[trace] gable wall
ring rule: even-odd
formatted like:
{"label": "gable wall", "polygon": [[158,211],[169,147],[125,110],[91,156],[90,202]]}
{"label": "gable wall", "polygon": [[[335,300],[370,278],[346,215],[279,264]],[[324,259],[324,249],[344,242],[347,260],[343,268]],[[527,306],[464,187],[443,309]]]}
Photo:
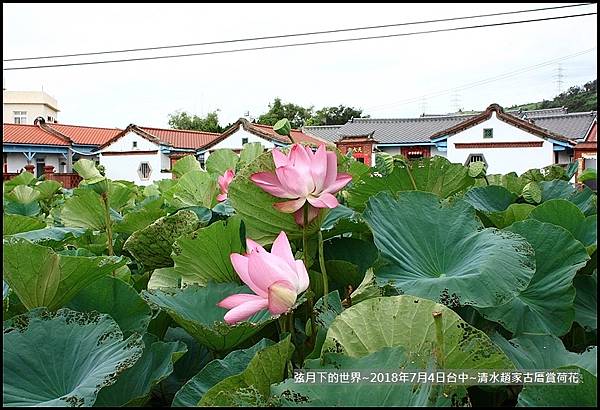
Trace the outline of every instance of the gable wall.
{"label": "gable wall", "polygon": [[[449,137],[447,141],[447,158],[452,162],[465,164],[470,154],[483,154],[488,164],[488,173],[491,174],[515,172],[519,175],[532,168],[540,168],[554,164],[554,157],[553,144],[550,142],[498,119],[493,111],[490,119]],[[457,148],[456,143],[513,143],[534,142],[542,143],[542,147],[495,147]],[[493,138],[483,138],[483,128],[493,128]]]}

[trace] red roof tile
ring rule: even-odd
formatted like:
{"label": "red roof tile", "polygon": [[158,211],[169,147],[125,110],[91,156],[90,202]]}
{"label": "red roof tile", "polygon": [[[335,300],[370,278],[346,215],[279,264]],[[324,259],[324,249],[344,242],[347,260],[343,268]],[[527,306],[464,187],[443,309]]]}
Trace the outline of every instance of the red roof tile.
{"label": "red roof tile", "polygon": [[2,137],[3,143],[23,144],[48,145],[69,146],[70,144],[67,140],[57,136],[48,131],[46,131],[36,125],[8,124],[4,123],[3,126],[3,132]]}
{"label": "red roof tile", "polygon": [[51,123],[46,123],[45,125],[56,131],[57,131],[71,139],[75,144],[90,145],[101,145],[117,135],[123,130],[115,128],[105,128],[63,124]]}
{"label": "red roof tile", "polygon": [[209,144],[221,135],[220,133],[186,130],[167,129],[144,127],[139,126],[140,129],[149,134],[156,137],[162,142],[166,143],[176,148],[199,149]]}

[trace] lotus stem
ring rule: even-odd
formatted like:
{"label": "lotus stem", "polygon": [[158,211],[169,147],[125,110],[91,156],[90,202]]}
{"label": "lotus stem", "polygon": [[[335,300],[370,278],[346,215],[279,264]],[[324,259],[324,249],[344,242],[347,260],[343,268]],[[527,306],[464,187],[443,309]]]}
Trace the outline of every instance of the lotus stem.
{"label": "lotus stem", "polygon": [[326,270],[325,265],[323,247],[323,239],[321,230],[319,229],[318,233],[319,255],[319,260],[321,272],[323,276],[323,289],[324,293],[323,298],[323,302],[324,310],[327,310],[328,306],[328,300],[327,302],[328,292],[328,279]]}
{"label": "lotus stem", "polygon": [[[303,257],[305,266],[308,272],[309,268],[308,263],[308,244],[306,231],[308,223],[308,208],[309,204],[305,203],[303,210]],[[314,306],[313,295],[311,291],[307,298],[307,301],[311,323],[311,335],[310,344],[314,343],[316,340],[316,319],[314,311]]]}
{"label": "lotus stem", "polygon": [[[108,201],[107,193],[103,192],[101,195],[103,202],[105,214],[105,219],[107,239],[107,245],[109,256],[113,256],[114,254],[113,246],[112,241],[112,229],[110,215],[110,209]],[[114,277],[114,270],[113,275]]]}
{"label": "lotus stem", "polygon": [[410,179],[414,190],[418,190],[417,187],[416,183],[412,174],[411,167],[411,166],[407,161],[406,163],[406,167],[407,173]]}
{"label": "lotus stem", "polygon": [[436,345],[435,352],[437,364],[437,368],[444,368],[444,340],[442,318],[442,311],[434,311],[432,313],[434,321],[436,334]]}

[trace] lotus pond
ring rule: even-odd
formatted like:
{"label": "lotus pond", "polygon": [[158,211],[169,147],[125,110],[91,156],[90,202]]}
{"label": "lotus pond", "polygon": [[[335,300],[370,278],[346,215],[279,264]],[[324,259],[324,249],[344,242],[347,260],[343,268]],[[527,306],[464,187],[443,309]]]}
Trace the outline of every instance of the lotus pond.
{"label": "lotus pond", "polygon": [[[488,175],[482,162],[464,166],[439,157],[412,160],[380,153],[373,168],[329,148],[313,151],[300,146],[264,152],[261,144],[246,144],[240,154],[220,149],[209,156],[204,170],[192,155],[182,158],[172,167],[174,178],[143,186],[108,179],[92,161],[81,160],[73,166],[83,179],[78,188],[69,191],[54,181],[43,181],[26,172],[4,183],[3,242],[3,406],[596,406],[597,369],[597,279],[596,256],[597,195],[585,185],[569,182],[575,169],[556,166],[531,170],[523,174]],[[436,383],[402,379],[407,374],[459,374],[468,371],[477,377],[473,381]],[[576,383],[553,383],[547,374],[576,376]],[[513,378],[517,375],[546,378],[543,384]],[[487,375],[497,374],[499,383],[487,383]],[[353,380],[357,371],[373,380]]]}

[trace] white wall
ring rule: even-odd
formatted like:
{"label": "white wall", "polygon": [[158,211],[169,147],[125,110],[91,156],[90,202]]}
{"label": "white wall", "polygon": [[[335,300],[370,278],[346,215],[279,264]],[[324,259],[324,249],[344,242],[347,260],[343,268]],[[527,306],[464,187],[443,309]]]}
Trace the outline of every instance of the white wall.
{"label": "white wall", "polygon": [[[7,153],[7,171],[10,173],[17,173],[21,171],[27,164],[27,160],[23,153]],[[37,158],[44,158],[45,165],[53,165],[55,174],[59,172],[59,164],[61,160],[67,162],[61,154],[37,153],[34,157],[30,163],[36,167],[37,167]],[[34,175],[36,171],[36,168],[34,168]]]}
{"label": "white wall", "polygon": [[[447,157],[451,162],[464,164],[470,154],[483,154],[488,164],[488,173],[493,174],[515,172],[519,175],[532,168],[540,168],[554,164],[554,155],[552,143],[518,128],[498,119],[495,112],[492,112],[490,119],[449,137],[447,143],[448,147]],[[455,143],[480,143],[503,142],[539,142],[543,142],[542,147],[496,148],[477,148],[459,149],[455,148]],[[483,138],[483,128],[493,128],[493,138]]]}
{"label": "white wall", "polygon": [[[161,173],[163,155],[160,151],[160,146],[144,138],[133,132],[130,132],[110,145],[101,150],[100,159],[100,164],[104,166],[106,170],[106,175],[109,179],[118,180],[127,180],[143,186],[152,184],[154,180],[171,178],[171,173]],[[151,168],[150,178],[147,180],[143,180],[139,177],[138,170],[142,162],[148,162]],[[104,152],[152,151],[158,152],[150,154],[137,154],[125,153],[121,155],[103,155]],[[137,148],[133,148],[133,141],[137,142]]]}
{"label": "white wall", "polygon": [[[275,147],[274,143],[263,138],[257,136],[243,129],[242,125],[240,125],[237,131],[230,135],[225,139],[210,148],[209,151],[224,148],[235,150],[241,150],[243,147],[242,138],[247,138],[249,143],[256,142],[260,142],[266,150]],[[208,151],[205,155],[205,161],[210,154]]]}

